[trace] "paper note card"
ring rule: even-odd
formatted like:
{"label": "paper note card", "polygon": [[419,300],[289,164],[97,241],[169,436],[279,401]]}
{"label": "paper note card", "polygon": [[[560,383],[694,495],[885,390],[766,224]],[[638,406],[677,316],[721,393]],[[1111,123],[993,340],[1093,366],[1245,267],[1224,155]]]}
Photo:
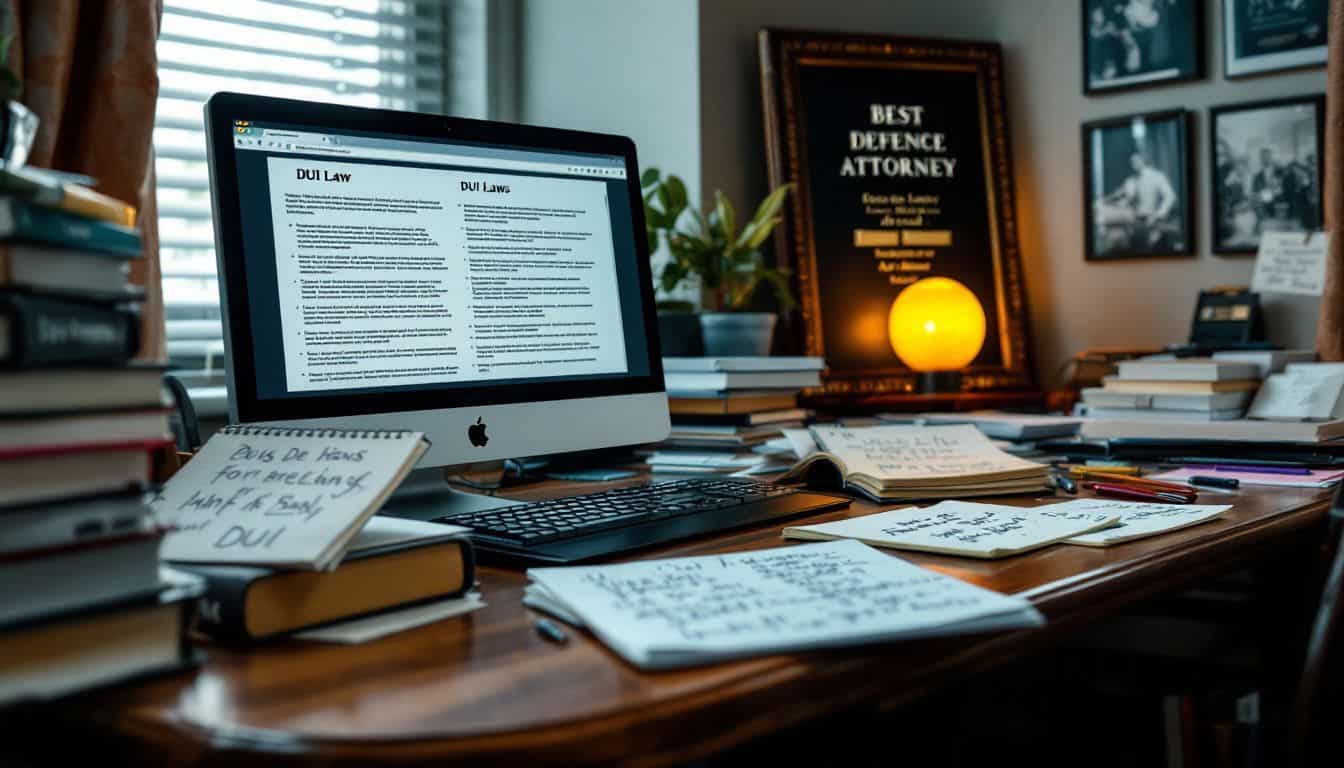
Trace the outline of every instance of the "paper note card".
{"label": "paper note card", "polygon": [[1309,233],[1295,232],[1265,232],[1262,236],[1252,279],[1251,290],[1260,293],[1281,293],[1316,296],[1322,295],[1325,272],[1325,264],[1330,235],[1324,232]]}
{"label": "paper note card", "polygon": [[578,619],[621,656],[638,666],[652,668],[683,666],[742,656],[1038,625],[1044,620],[1028,601],[995,593],[897,559],[852,540],[751,552],[597,566],[535,569],[528,572],[538,589],[529,589],[528,604],[570,620]]}
{"label": "paper note card", "polygon": [[1232,506],[1222,505],[1161,504],[1100,499],[1080,499],[1055,505],[1045,508],[1084,514],[1119,515],[1119,524],[1106,529],[1069,538],[1064,543],[1101,547],[1163,533],[1214,520]]}
{"label": "paper note card", "polygon": [[421,433],[281,429],[232,427],[215,434],[199,452],[167,482],[151,503],[159,520],[176,528],[165,539],[161,556],[169,561],[249,564],[324,570],[336,567],[352,539],[428,447]]}
{"label": "paper note card", "polygon": [[861,474],[887,481],[942,480],[966,476],[981,476],[1041,470],[1041,465],[1005,454],[994,446],[978,429],[969,425],[943,426],[915,426],[889,425],[873,427],[816,426],[811,430],[820,448],[843,459],[848,474]]}
{"label": "paper note card", "polygon": [[1061,509],[1061,505],[1030,508],[957,501],[945,501],[928,508],[905,508],[816,525],[786,527],[782,534],[788,539],[854,539],[874,546],[985,558],[998,558],[1032,550],[1087,532],[1115,524],[1119,516],[1113,512]]}

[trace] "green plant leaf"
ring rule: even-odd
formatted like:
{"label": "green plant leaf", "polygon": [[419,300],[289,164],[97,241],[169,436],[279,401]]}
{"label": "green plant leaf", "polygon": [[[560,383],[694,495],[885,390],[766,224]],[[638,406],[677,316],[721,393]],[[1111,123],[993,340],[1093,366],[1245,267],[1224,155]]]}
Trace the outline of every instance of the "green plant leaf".
{"label": "green plant leaf", "polygon": [[715,190],[715,210],[722,232],[722,240],[726,243],[732,243],[736,236],[736,220],[735,211],[730,200],[721,190]]}
{"label": "green plant leaf", "polygon": [[743,246],[747,248],[754,249],[759,248],[771,234],[773,230],[782,220],[780,217],[773,217],[760,222],[752,222],[756,224],[750,237]]}
{"label": "green plant leaf", "polygon": [[653,228],[646,229],[646,234],[648,245],[648,253],[651,255],[657,251],[659,242],[658,230]]}
{"label": "green plant leaf", "polygon": [[797,302],[792,293],[790,282],[787,277],[787,271],[765,268],[759,272],[760,277],[770,285],[782,310],[791,310],[797,306]]}
{"label": "green plant leaf", "polygon": [[661,177],[659,169],[655,167],[648,167],[643,173],[640,178],[641,188],[646,188],[658,183]]}

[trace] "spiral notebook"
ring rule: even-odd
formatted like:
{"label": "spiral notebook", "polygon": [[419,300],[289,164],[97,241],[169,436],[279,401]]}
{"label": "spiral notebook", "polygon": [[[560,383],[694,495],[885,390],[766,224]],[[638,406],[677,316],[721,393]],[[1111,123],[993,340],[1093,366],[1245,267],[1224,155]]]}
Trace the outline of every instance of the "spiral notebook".
{"label": "spiral notebook", "polygon": [[430,446],[420,432],[229,426],[215,434],[197,454],[165,484],[150,503],[162,522],[174,529],[165,539],[161,554],[163,560],[198,563],[227,563],[328,571],[338,566],[351,542],[370,517],[377,512]]}

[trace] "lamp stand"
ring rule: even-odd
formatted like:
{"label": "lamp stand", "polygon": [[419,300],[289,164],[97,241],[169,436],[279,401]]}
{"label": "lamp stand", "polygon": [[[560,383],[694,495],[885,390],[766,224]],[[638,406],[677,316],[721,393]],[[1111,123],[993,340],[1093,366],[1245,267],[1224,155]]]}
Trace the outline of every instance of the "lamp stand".
{"label": "lamp stand", "polygon": [[960,371],[925,371],[919,373],[916,384],[917,392],[922,394],[945,393],[953,393],[961,391],[961,382],[962,376]]}

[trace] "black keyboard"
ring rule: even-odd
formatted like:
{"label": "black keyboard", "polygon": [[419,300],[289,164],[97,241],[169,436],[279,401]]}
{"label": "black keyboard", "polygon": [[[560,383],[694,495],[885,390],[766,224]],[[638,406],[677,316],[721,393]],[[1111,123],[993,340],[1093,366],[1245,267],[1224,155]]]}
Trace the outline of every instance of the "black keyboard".
{"label": "black keyboard", "polygon": [[471,537],[485,560],[552,564],[590,560],[712,532],[847,506],[849,498],[755,481],[717,478],[695,478],[625,487],[597,493],[446,516],[434,520],[472,528]]}

